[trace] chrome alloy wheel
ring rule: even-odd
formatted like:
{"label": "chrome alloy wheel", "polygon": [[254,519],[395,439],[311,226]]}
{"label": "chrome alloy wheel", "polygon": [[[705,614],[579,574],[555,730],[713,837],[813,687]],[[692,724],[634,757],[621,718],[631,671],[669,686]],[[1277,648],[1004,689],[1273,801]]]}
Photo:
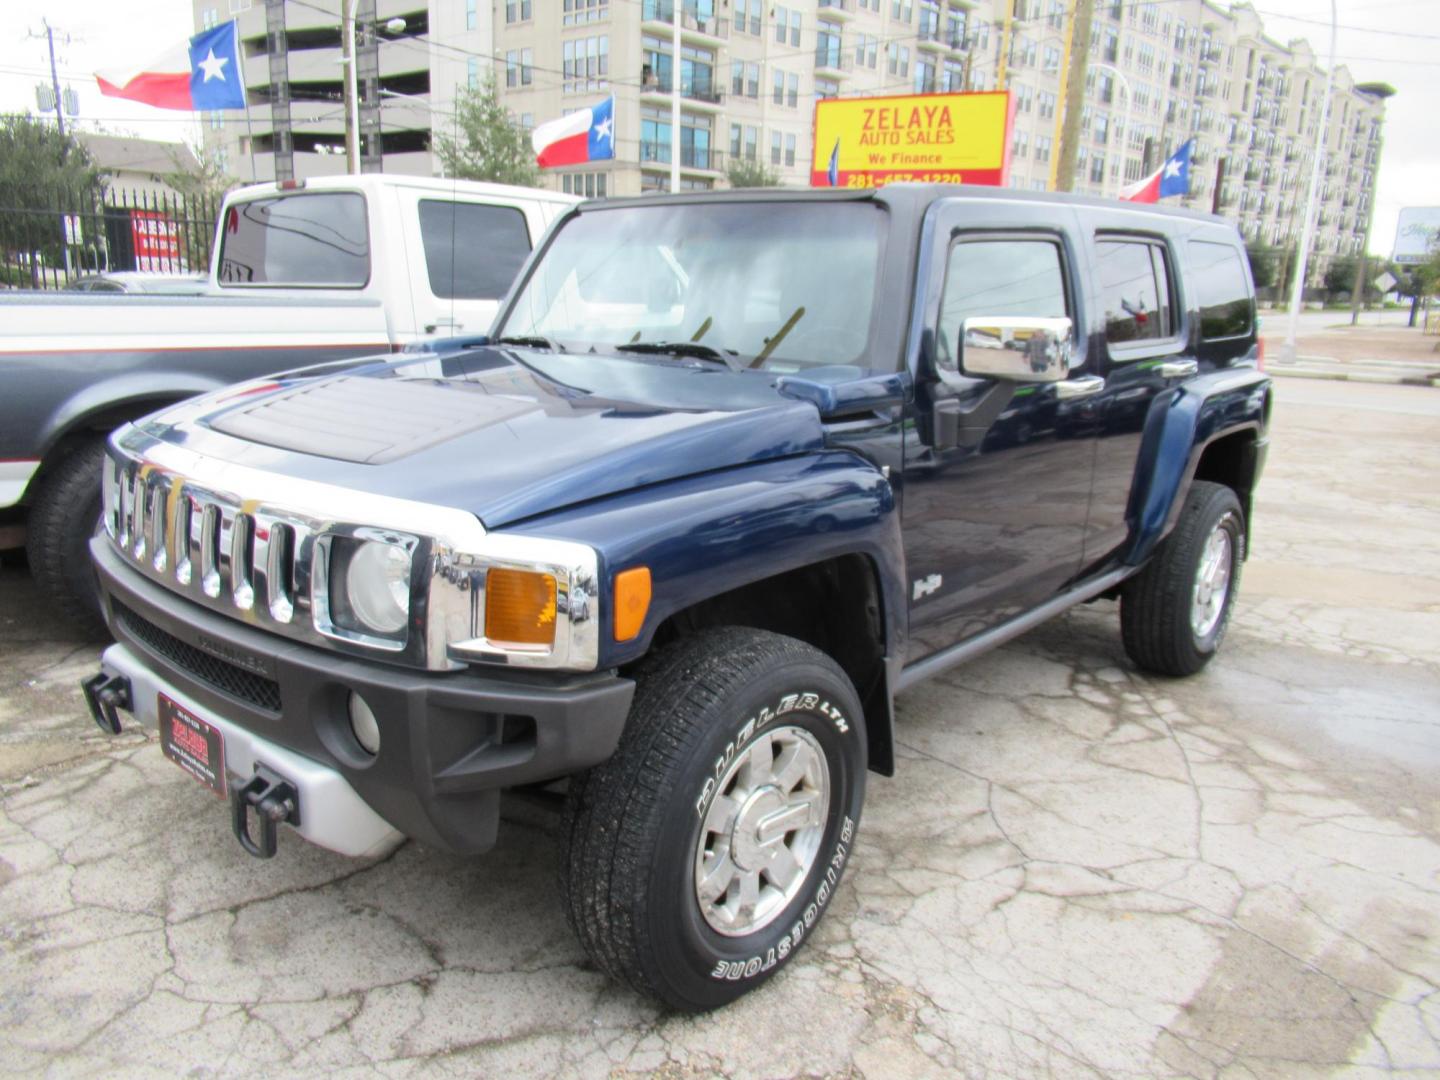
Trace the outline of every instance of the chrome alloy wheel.
{"label": "chrome alloy wheel", "polygon": [[1222,616],[1232,580],[1234,547],[1230,532],[1225,526],[1226,517],[1216,524],[1206,539],[1200,557],[1194,582],[1191,611],[1191,627],[1197,639],[1204,639],[1214,631]]}
{"label": "chrome alloy wheel", "polygon": [[701,825],[694,858],[694,884],[701,912],[711,929],[726,936],[740,936],[758,931],[774,920],[799,891],[816,859],[829,814],[831,794],[829,767],[820,745],[808,731],[787,724],[762,733],[732,761],[716,786],[716,793]]}

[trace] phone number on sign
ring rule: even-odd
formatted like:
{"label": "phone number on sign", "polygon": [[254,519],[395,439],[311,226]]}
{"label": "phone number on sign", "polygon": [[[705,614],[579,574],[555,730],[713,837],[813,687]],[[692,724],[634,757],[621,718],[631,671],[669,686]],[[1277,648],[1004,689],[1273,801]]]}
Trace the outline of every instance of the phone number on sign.
{"label": "phone number on sign", "polygon": [[851,174],[845,177],[845,186],[861,188],[875,187],[887,183],[913,182],[924,183],[964,183],[963,173],[956,171],[938,171],[894,172],[887,172]]}

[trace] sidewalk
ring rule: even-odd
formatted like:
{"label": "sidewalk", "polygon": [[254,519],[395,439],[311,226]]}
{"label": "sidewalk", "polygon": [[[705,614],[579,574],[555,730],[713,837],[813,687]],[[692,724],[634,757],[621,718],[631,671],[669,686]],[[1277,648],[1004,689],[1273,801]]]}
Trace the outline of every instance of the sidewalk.
{"label": "sidewalk", "polygon": [[1266,354],[1266,371],[1273,376],[1440,387],[1440,336],[1425,336],[1420,329],[1397,325],[1349,325],[1348,316],[1337,311],[1334,323],[1322,329],[1302,328],[1292,360],[1283,345],[1285,335],[1283,319],[1267,318],[1262,328]]}

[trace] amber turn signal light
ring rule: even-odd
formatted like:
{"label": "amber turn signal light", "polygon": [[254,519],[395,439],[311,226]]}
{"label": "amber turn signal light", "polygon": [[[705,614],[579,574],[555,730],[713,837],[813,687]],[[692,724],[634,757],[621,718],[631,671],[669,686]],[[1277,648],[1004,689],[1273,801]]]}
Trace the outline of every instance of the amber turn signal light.
{"label": "amber turn signal light", "polygon": [[486,573],[485,622],[485,637],[494,644],[535,647],[539,646],[552,647],[555,639],[557,603],[557,583],[552,575],[529,571],[493,567]]}
{"label": "amber turn signal light", "polygon": [[634,639],[642,629],[651,599],[652,591],[650,570],[643,566],[625,570],[616,575],[613,588],[614,608],[614,637],[617,642],[625,642]]}

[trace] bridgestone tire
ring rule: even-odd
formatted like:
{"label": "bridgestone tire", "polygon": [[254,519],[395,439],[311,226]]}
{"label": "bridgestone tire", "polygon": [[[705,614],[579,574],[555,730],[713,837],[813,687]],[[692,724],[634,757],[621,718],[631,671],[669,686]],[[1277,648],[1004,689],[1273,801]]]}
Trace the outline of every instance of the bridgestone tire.
{"label": "bridgestone tire", "polygon": [[[1224,485],[1205,481],[1194,481],[1176,526],[1141,572],[1128,580],[1121,590],[1120,619],[1125,652],[1141,668],[1161,675],[1184,676],[1198,672],[1212,659],[1223,641],[1239,584],[1240,571],[1245,554],[1245,532],[1242,509],[1234,492]],[[1228,534],[1230,565],[1227,591],[1216,624],[1204,635],[1197,634],[1192,624],[1196,580],[1209,536],[1218,528]]]}
{"label": "bridgestone tire", "polygon": [[88,544],[97,531],[101,512],[101,474],[104,457],[104,443],[98,439],[78,447],[42,479],[38,493],[29,510],[27,522],[27,555],[32,575],[61,614],[90,640],[100,640],[108,635],[101,613],[98,584]]}
{"label": "bridgestone tire", "polygon": [[[726,1004],[774,976],[812,932],[832,898],[854,844],[865,787],[866,741],[860,704],[849,680],[832,660],[807,644],[772,633],[744,628],[719,628],[680,641],[647,659],[638,675],[636,696],[620,744],[611,759],[571,780],[562,829],[560,888],[568,920],[589,956],[602,971],[675,1009],[700,1012]],[[797,892],[751,934],[720,934],[708,922],[697,893],[696,862],[702,824],[728,768],[746,753],[783,737],[820,748],[828,774],[828,812],[816,815],[819,841]]]}

